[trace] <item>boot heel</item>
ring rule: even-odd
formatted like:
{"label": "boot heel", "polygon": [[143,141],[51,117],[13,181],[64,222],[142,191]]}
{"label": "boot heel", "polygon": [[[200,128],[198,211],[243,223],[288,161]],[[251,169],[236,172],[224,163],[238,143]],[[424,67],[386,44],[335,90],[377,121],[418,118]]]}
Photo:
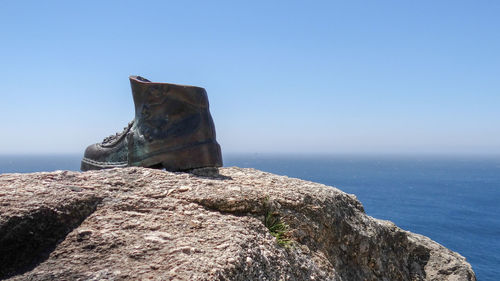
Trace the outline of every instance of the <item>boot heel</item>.
{"label": "boot heel", "polygon": [[188,147],[170,152],[164,155],[161,163],[166,170],[173,171],[182,171],[199,168],[208,167],[221,167],[223,163],[219,143],[211,142]]}

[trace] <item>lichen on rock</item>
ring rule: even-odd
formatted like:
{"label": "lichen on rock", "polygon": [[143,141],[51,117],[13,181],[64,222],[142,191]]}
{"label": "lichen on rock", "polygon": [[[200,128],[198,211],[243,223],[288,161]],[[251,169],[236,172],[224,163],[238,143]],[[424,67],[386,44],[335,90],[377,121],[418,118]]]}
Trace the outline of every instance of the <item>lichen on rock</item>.
{"label": "lichen on rock", "polygon": [[[423,236],[402,230],[390,222],[372,218],[366,215],[361,204],[356,198],[333,187],[255,170],[232,167],[220,169],[220,175],[198,171],[191,173],[175,173],[143,168],[127,168],[85,172],[61,172],[0,175],[0,249],[11,249],[15,242],[19,250],[4,250],[0,258],[11,261],[10,265],[0,270],[0,279],[17,280],[134,280],[141,279],[164,280],[475,280],[475,275],[465,258]],[[286,238],[293,243],[293,247],[283,247],[265,224],[265,216],[271,211],[286,227]],[[29,251],[37,245],[38,251]]]}

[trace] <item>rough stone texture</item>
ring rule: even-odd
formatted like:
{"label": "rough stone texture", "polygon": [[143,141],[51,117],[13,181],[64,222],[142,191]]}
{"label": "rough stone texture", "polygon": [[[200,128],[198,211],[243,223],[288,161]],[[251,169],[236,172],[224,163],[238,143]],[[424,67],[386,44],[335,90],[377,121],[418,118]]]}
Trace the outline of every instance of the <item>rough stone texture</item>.
{"label": "rough stone texture", "polygon": [[[267,173],[252,169],[226,168],[220,169],[221,176],[207,177],[213,172],[175,173],[143,168],[126,168],[81,173],[61,171],[48,173],[0,175],[0,279],[17,280],[475,280],[474,272],[464,258],[425,237],[402,230],[389,221],[377,220],[366,215],[361,204],[354,196],[324,185]],[[286,236],[293,241],[291,246],[281,247],[263,223],[265,213],[272,213],[290,226]]]}

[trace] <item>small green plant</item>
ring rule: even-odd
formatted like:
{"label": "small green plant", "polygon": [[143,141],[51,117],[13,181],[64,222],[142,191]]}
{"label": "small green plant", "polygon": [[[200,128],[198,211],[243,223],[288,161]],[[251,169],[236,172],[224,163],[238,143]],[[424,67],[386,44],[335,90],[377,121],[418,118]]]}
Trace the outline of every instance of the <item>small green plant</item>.
{"label": "small green plant", "polygon": [[275,237],[277,241],[278,245],[282,246],[283,247],[289,247],[292,245],[292,241],[287,237],[287,234],[289,227],[286,223],[282,222],[280,218],[272,213],[271,211],[267,211],[264,218],[264,224],[269,230],[271,235]]}

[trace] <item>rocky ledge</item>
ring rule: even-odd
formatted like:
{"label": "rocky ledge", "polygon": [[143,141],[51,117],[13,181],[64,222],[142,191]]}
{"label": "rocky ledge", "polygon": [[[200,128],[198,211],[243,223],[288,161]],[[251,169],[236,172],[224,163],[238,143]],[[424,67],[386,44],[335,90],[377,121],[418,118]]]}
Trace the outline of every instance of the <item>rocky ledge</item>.
{"label": "rocky ledge", "polygon": [[475,280],[475,275],[465,258],[425,237],[402,230],[391,222],[375,219],[366,215],[361,204],[356,198],[333,187],[255,170],[256,169],[220,168],[220,175],[212,175],[203,169],[192,173],[175,173],[143,168],[128,168],[80,173],[63,171],[44,173],[0,175],[0,279],[17,280],[306,280]]}

